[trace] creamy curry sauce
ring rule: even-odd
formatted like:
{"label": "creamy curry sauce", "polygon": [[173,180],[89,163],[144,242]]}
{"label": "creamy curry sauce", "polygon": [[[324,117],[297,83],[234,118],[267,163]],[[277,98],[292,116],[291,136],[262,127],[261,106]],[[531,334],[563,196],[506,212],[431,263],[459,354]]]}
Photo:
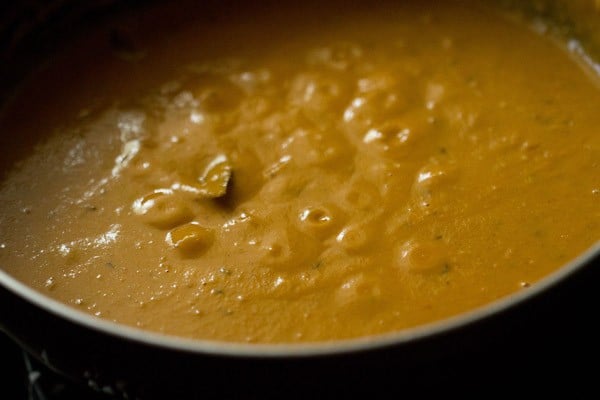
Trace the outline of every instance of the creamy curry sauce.
{"label": "creamy curry sauce", "polygon": [[[0,191],[0,265],[5,271],[47,295],[99,317],[149,330],[187,337],[242,342],[291,342],[342,339],[402,330],[458,314],[527,288],[577,256],[600,238],[600,91],[598,82],[562,45],[522,24],[466,3],[423,2],[347,9],[338,4],[282,10],[265,7],[249,17],[232,6],[197,23],[166,23],[145,35],[103,31],[58,56],[24,88],[2,120],[3,152],[21,160],[6,171]],[[41,139],[11,143],[6,137]]]}

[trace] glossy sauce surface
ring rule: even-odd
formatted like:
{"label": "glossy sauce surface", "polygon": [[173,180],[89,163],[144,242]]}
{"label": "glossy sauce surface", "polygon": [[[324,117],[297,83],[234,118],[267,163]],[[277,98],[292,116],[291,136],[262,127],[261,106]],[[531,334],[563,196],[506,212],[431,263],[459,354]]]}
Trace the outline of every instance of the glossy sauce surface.
{"label": "glossy sauce surface", "polygon": [[[463,3],[412,3],[348,9],[336,3],[326,6],[282,9],[266,7],[251,18],[234,8],[217,11],[201,23],[164,25],[164,36],[102,32],[60,56],[24,89],[4,117],[1,130],[17,137],[41,137],[14,166],[8,169],[0,189],[0,267],[46,294],[99,317],[150,330],[187,337],[246,342],[288,342],[342,339],[395,331],[442,319],[483,305],[530,286],[580,254],[600,238],[600,91],[598,82],[560,44],[490,10]],[[100,43],[93,55],[85,48]]]}

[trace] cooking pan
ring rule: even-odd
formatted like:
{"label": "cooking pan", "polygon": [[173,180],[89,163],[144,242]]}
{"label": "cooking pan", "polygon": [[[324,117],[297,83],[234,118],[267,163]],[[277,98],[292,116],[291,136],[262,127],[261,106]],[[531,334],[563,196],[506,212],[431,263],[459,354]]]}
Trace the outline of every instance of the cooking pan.
{"label": "cooking pan", "polygon": [[[532,287],[479,309],[439,322],[401,332],[366,338],[310,344],[278,345],[251,345],[184,339],[156,334],[98,319],[57,302],[26,286],[0,270],[0,329],[31,355],[50,368],[77,383],[113,397],[126,399],[241,398],[315,398],[359,395],[371,398],[375,392],[386,393],[387,397],[462,394],[497,395],[501,393],[521,395],[525,393],[547,394],[559,389],[569,389],[572,398],[585,397],[600,390],[595,385],[599,333],[596,308],[600,301],[599,281],[600,247],[599,243],[580,256]],[[24,2],[0,5],[0,97],[7,100],[19,81],[38,66],[47,55],[78,34],[80,28],[102,22],[121,12],[131,12],[151,2],[107,0],[83,3],[74,1]],[[600,10],[596,1],[499,1],[505,7],[517,7],[526,18],[543,18],[552,22],[557,34],[567,37],[574,52],[587,51],[590,72],[597,68],[593,61],[600,47]]]}

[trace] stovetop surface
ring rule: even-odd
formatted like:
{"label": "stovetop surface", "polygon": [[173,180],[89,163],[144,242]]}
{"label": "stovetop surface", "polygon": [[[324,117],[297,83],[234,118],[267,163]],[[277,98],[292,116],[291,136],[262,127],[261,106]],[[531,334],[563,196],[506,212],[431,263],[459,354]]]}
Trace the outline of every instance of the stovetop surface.
{"label": "stovetop surface", "polygon": [[[589,344],[596,343],[595,333],[589,332],[589,335],[576,329],[571,337],[565,335],[564,340],[569,341],[579,338],[579,341],[572,342],[572,348],[549,353],[546,346],[534,349],[528,354],[523,354],[523,358],[512,363],[494,367],[485,365],[473,366],[469,370],[476,373],[471,376],[450,376],[443,379],[432,378],[433,389],[428,387],[427,393],[437,393],[441,396],[452,398],[456,395],[462,398],[478,393],[489,399],[485,393],[494,398],[494,393],[514,393],[516,399],[524,398],[527,393],[537,393],[540,399],[564,390],[570,391],[569,399],[585,399],[600,398],[600,383],[597,374],[597,363],[584,362],[580,357],[583,353],[589,361],[594,358],[593,354],[586,354],[586,349],[593,352],[598,351],[598,346]],[[49,370],[27,355],[3,334],[0,332],[0,399],[5,400],[111,400],[112,398],[71,382]],[[454,382],[452,391],[448,392],[449,379]],[[462,379],[466,383],[459,385],[455,384]],[[458,372],[463,367],[456,365]]]}
{"label": "stovetop surface", "polygon": [[110,400],[105,396],[94,392],[75,384],[52,372],[25,353],[4,335],[0,332],[0,399],[13,400]]}

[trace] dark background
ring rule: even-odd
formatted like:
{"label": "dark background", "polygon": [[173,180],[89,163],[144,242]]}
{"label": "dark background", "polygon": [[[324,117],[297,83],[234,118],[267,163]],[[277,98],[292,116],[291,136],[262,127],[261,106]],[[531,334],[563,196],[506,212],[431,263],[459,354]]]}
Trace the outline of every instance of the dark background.
{"label": "dark background", "polygon": [[0,394],[0,398],[8,400],[18,400],[26,398],[26,378],[25,368],[20,349],[11,342],[4,334],[0,333]]}

